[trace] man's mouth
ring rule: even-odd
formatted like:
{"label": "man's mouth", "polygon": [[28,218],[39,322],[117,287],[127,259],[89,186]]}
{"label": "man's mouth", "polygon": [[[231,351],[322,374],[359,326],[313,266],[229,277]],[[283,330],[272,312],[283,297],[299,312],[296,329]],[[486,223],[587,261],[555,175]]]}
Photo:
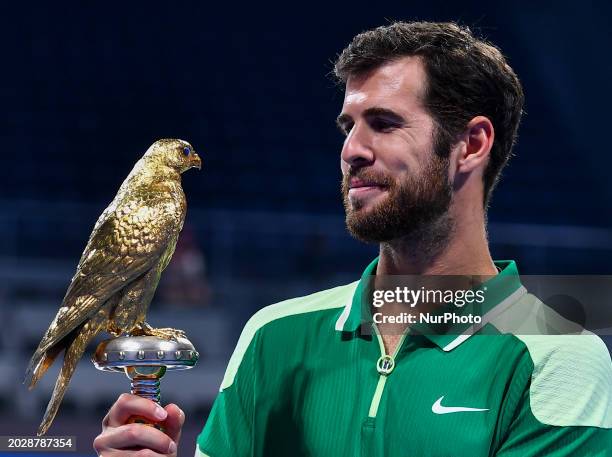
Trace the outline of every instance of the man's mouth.
{"label": "man's mouth", "polygon": [[349,189],[348,193],[349,197],[361,196],[370,193],[376,193],[384,191],[388,188],[386,186],[373,181],[363,180],[354,178],[349,181]]}

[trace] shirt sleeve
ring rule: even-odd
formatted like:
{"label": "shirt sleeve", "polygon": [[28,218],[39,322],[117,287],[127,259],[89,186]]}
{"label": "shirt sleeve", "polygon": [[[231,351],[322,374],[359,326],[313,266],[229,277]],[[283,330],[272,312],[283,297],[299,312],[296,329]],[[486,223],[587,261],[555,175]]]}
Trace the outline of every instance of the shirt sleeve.
{"label": "shirt sleeve", "polygon": [[529,389],[526,389],[520,403],[519,409],[515,418],[508,429],[507,435],[494,455],[496,457],[538,457],[542,456],[551,457],[612,457],[612,429],[592,426],[555,426],[542,423],[532,413],[529,400]]}
{"label": "shirt sleeve", "polygon": [[255,376],[254,355],[256,348],[256,336],[246,345],[242,336],[228,365],[221,387],[220,392],[215,401],[202,433],[198,436],[195,457],[247,457],[253,455],[254,391]]}
{"label": "shirt sleeve", "polygon": [[519,376],[522,380],[516,396],[517,400],[509,417],[508,424],[493,456],[499,457],[612,457],[612,366],[609,353],[602,341],[594,335],[583,335],[537,336],[521,337],[530,344],[530,354],[535,362],[528,370],[528,376]]}

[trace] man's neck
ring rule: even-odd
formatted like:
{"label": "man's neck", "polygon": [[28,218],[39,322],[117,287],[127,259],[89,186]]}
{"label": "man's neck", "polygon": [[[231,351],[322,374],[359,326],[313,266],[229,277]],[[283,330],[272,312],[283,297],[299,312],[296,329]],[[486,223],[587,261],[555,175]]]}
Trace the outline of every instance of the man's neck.
{"label": "man's neck", "polygon": [[[464,223],[454,223],[447,237],[437,236],[438,243],[430,243],[435,236],[430,233],[422,237],[408,237],[386,243],[381,243],[376,275],[450,275],[471,276],[476,275],[484,277],[496,275],[498,271],[491,257],[488,247],[484,222],[484,218],[479,221],[477,218]],[[407,324],[384,324],[378,325],[387,354],[394,352],[400,339],[399,335],[406,330]],[[403,311],[402,306],[391,305],[374,310],[389,315]]]}
{"label": "man's neck", "polygon": [[437,235],[438,241],[434,244],[426,236],[401,238],[380,244],[380,256],[376,273],[378,275],[495,275],[497,271],[489,251],[484,220],[476,218],[468,221],[454,222],[449,233]]}

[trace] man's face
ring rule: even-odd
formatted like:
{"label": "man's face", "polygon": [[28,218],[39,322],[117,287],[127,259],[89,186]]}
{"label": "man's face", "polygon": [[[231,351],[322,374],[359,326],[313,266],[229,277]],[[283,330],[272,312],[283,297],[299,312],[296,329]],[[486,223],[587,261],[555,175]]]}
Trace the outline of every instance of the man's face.
{"label": "man's face", "polygon": [[347,134],[340,157],[343,176],[342,190],[348,230],[357,238],[369,242],[386,242],[403,237],[422,234],[426,228],[448,214],[452,193],[448,172],[448,156],[450,145],[436,144],[433,118],[425,111],[423,104],[426,76],[422,63],[418,57],[406,57],[380,67],[363,76],[348,78],[342,112],[338,118],[338,125]]}

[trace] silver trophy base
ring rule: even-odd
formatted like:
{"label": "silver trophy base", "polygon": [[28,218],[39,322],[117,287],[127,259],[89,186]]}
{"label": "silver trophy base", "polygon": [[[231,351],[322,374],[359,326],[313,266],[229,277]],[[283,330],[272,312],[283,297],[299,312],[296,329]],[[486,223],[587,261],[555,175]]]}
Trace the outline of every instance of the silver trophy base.
{"label": "silver trophy base", "polygon": [[159,403],[161,398],[160,389],[160,380],[168,370],[182,370],[192,368],[197,362],[199,355],[190,341],[185,338],[179,338],[175,341],[153,336],[123,336],[102,341],[97,347],[92,360],[96,368],[103,371],[122,372],[131,380],[131,393],[154,401]]}

